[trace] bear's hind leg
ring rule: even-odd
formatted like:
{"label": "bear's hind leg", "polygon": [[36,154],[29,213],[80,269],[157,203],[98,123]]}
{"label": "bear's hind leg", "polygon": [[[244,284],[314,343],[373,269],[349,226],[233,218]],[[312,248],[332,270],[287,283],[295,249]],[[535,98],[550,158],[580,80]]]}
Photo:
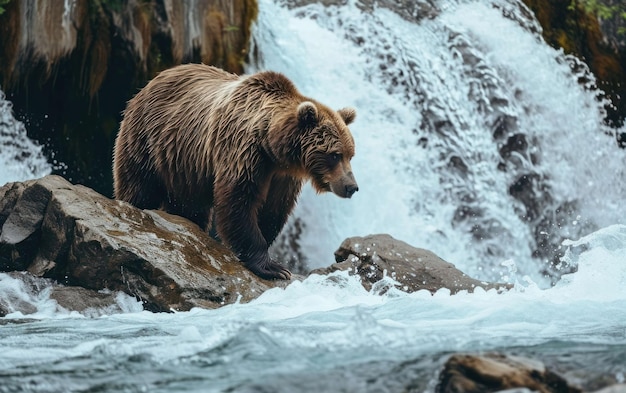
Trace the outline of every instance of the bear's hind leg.
{"label": "bear's hind leg", "polygon": [[115,199],[126,201],[136,207],[143,209],[156,209],[160,208],[163,202],[163,197],[166,193],[165,189],[161,182],[156,177],[142,173],[132,173],[128,171],[119,170],[115,177],[114,186],[114,195]]}

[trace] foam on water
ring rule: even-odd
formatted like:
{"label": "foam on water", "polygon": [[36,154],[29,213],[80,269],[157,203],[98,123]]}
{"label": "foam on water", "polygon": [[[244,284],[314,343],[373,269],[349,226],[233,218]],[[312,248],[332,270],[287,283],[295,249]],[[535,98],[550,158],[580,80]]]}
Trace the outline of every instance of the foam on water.
{"label": "foam on water", "polygon": [[[209,381],[213,392],[262,382],[288,392],[296,381],[321,386],[315,376],[341,371],[340,376],[359,374],[352,368],[383,362],[389,366],[376,366],[379,372],[391,372],[385,368],[408,359],[430,358],[437,353],[455,351],[486,351],[515,347],[517,353],[540,348],[554,342],[610,346],[626,348],[626,307],[626,226],[615,225],[568,244],[567,258],[576,259],[580,272],[568,276],[554,288],[544,290],[529,282],[519,283],[510,292],[499,294],[494,290],[452,295],[444,289],[433,295],[425,291],[409,294],[394,290],[382,295],[366,291],[355,278],[340,272],[327,277],[313,275],[284,289],[272,289],[251,303],[230,305],[217,310],[195,309],[185,313],[163,314],[131,312],[92,319],[59,313],[42,323],[5,325],[0,334],[0,375],[20,375],[22,381],[36,380],[54,387],[56,381],[64,381],[75,390],[104,384],[111,388],[113,380],[120,379],[130,386],[143,386],[150,390],[161,386],[176,387],[176,380],[186,381],[182,386],[203,389]],[[626,364],[612,364],[611,376],[618,378],[626,372]],[[435,379],[438,365],[424,365],[430,379]],[[354,388],[348,377],[335,382]],[[127,368],[135,369],[139,379],[127,374]],[[59,376],[59,367],[73,372]],[[49,300],[40,299],[38,303],[47,308]],[[89,379],[79,376],[87,371],[92,375]]]}
{"label": "foam on water", "polygon": [[[434,294],[424,290],[410,294],[397,290],[390,290],[381,295],[374,289],[367,292],[355,277],[341,271],[328,276],[312,275],[302,281],[296,281],[285,289],[275,288],[267,291],[251,303],[226,306],[218,310],[195,309],[187,313],[155,314],[140,311],[139,303],[122,295],[117,299],[128,314],[112,316],[107,319],[135,321],[139,324],[178,322],[176,327],[163,327],[166,331],[179,332],[184,330],[185,322],[200,323],[206,318],[217,321],[242,321],[272,323],[293,320],[304,320],[308,322],[326,324],[330,315],[366,311],[380,316],[375,320],[384,320],[397,327],[426,328],[432,323],[452,322],[448,329],[468,327],[483,319],[491,320],[494,325],[501,325],[504,320],[508,323],[535,320],[544,324],[557,319],[564,332],[580,330],[575,323],[584,315],[586,319],[596,319],[598,325],[621,326],[626,310],[622,305],[626,298],[626,225],[613,225],[575,241],[566,242],[566,259],[578,266],[578,272],[566,275],[554,288],[541,289],[526,276],[516,282],[512,290],[504,293],[479,289],[473,293],[462,292],[451,296],[449,290],[443,289]],[[31,303],[38,312],[25,316],[37,318],[57,318],[80,317],[81,314],[64,312],[50,298],[45,279],[27,289],[22,280],[0,273],[0,293],[14,295],[18,301]],[[7,314],[8,319],[24,318],[24,313]],[[297,345],[307,345],[307,339],[297,343]],[[614,305],[617,313],[609,312]],[[515,329],[511,329],[510,334],[515,335]]]}
{"label": "foam on water", "polygon": [[0,273],[0,306],[6,313],[5,317],[9,319],[17,319],[26,318],[37,319],[75,317],[94,317],[121,312],[137,312],[143,310],[142,305],[135,298],[120,292],[114,295],[115,303],[98,309],[90,308],[81,312],[69,311],[57,303],[50,295],[58,285],[47,279],[25,275],[20,272],[12,273]]}

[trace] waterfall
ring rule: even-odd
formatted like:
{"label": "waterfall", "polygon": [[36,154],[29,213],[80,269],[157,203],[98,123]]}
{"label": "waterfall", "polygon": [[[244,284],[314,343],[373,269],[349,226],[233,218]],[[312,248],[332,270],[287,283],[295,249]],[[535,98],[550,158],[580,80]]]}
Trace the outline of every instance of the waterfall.
{"label": "waterfall", "polygon": [[527,276],[544,285],[554,279],[545,275],[573,267],[550,266],[559,260],[562,239],[575,239],[600,227],[625,221],[617,213],[625,191],[626,154],[615,145],[614,131],[603,126],[604,109],[593,76],[582,62],[548,46],[541,38],[541,29],[531,13],[521,2],[510,0],[418,1],[402,9],[391,1],[349,1],[327,6],[309,2],[260,0],[260,15],[253,33],[256,58],[248,70],[272,69],[288,75],[303,93],[336,108],[353,105],[357,110],[357,120],[351,127],[357,150],[352,166],[361,190],[350,200],[341,200],[331,195],[317,195],[309,186],[305,189],[294,214],[276,246],[276,252],[295,253],[312,268],[332,263],[332,253],[345,237],[385,232],[416,246],[430,249],[468,273],[486,279],[497,279],[513,270],[520,279]]}
{"label": "waterfall", "polygon": [[0,186],[11,181],[21,181],[33,178],[44,176],[51,172],[51,168],[43,154],[41,146],[35,143],[27,137],[26,130],[23,123],[16,120],[13,115],[12,104],[6,100],[4,93],[0,89]]}

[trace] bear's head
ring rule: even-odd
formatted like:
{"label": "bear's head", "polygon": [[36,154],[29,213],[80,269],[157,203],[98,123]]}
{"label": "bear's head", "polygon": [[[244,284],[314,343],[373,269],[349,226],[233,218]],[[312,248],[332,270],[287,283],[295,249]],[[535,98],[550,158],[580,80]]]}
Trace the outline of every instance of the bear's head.
{"label": "bear's head", "polygon": [[299,137],[300,162],[303,169],[311,180],[313,186],[317,192],[325,192],[330,191],[343,198],[349,198],[359,189],[351,168],[350,161],[355,153],[354,140],[348,126],[355,119],[356,113],[354,109],[346,108],[334,111],[318,103],[310,101],[304,101],[298,105],[296,113]]}

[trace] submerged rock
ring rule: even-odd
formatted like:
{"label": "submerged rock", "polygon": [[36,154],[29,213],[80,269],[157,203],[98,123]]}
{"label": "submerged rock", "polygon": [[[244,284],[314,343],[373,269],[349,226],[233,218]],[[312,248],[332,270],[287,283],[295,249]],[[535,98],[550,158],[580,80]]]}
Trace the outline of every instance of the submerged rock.
{"label": "submerged rock", "polygon": [[385,234],[379,234],[362,237],[353,237],[346,239],[335,253],[336,263],[327,268],[314,270],[315,273],[326,274],[339,270],[346,270],[361,277],[361,281],[365,288],[369,290],[386,276],[396,281],[395,287],[406,292],[413,292],[421,290],[427,290],[433,293],[443,288],[448,288],[453,294],[463,290],[471,292],[478,286],[486,290],[494,288],[503,289],[511,288],[509,284],[492,283],[476,280],[466,275],[452,264],[445,261],[430,251],[413,247],[406,243]]}
{"label": "submerged rock", "polygon": [[531,391],[543,393],[578,393],[583,391],[579,388],[569,385],[565,379],[546,368],[543,363],[533,359],[500,354],[468,355],[457,354],[450,357],[440,375],[436,393],[481,393],[496,392],[511,389],[515,391]]}

